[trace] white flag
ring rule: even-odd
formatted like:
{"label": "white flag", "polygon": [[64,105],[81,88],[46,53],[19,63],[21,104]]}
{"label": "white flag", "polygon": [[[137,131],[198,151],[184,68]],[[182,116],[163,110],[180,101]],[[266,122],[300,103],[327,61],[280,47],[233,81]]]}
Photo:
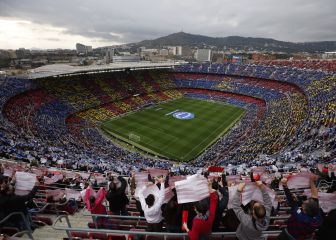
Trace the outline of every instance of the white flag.
{"label": "white flag", "polygon": [[210,194],[207,179],[205,178],[201,175],[195,174],[196,175],[188,176],[187,179],[175,182],[175,187],[177,194],[178,203],[180,204],[184,203],[193,202],[199,201],[207,197],[209,197]]}
{"label": "white flag", "polygon": [[[310,178],[315,175],[314,174],[305,172],[299,172],[298,174],[292,175],[288,177],[287,185],[289,189],[305,188],[309,188],[310,186]],[[282,190],[283,188],[282,184],[279,184],[279,189]]]}
{"label": "white flag", "polygon": [[[322,209],[325,213],[327,213],[334,209],[336,209],[336,193],[330,193],[318,192],[318,196],[319,204]],[[305,188],[304,193],[307,197],[311,197],[311,191],[310,189],[306,189]]]}
{"label": "white flag", "polygon": [[15,189],[15,194],[19,195],[23,195],[27,194],[32,190],[35,185],[36,181],[36,174],[32,173],[22,172],[16,172],[15,176],[16,180]]}

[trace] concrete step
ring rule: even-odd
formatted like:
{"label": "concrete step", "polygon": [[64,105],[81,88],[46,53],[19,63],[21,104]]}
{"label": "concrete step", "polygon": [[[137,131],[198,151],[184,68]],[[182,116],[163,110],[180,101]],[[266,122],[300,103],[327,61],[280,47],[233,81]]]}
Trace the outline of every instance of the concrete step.
{"label": "concrete step", "polygon": [[[56,240],[60,239],[60,240],[67,236],[65,231],[54,230],[51,226],[44,226],[39,228],[34,231],[33,236],[35,240]],[[72,227],[87,228],[88,228],[88,222],[92,221],[92,217],[83,216],[82,212],[79,212],[74,215],[70,215],[69,218],[70,223]],[[63,219],[62,222],[58,221],[56,225],[57,226],[62,226],[66,227],[67,225],[65,219]],[[41,214],[41,216],[48,217],[52,219],[53,223],[57,216],[53,215],[45,214]]]}

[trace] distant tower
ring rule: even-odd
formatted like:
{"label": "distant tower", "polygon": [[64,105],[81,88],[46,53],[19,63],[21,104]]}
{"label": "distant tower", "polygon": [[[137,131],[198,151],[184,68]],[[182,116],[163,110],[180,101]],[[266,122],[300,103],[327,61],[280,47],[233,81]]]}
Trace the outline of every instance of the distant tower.
{"label": "distant tower", "polygon": [[106,63],[110,63],[113,62],[114,50],[113,48],[107,48],[105,56]]}
{"label": "distant tower", "polygon": [[78,43],[77,42],[76,47],[77,54],[86,54],[87,50],[85,45]]}

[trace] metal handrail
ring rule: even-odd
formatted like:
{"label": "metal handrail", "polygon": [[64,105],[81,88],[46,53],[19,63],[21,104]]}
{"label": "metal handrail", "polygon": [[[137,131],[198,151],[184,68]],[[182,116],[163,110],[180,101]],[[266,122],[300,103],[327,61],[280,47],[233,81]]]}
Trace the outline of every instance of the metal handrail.
{"label": "metal handrail", "polygon": [[146,220],[146,218],[141,216],[133,216],[117,215],[100,214],[93,214],[87,213],[83,213],[83,216],[95,217],[99,217],[114,218],[127,219],[142,220]]}
{"label": "metal handrail", "polygon": [[[59,210],[58,207],[66,206],[67,203],[68,205],[69,199],[68,199],[63,203],[47,203],[41,208],[34,213],[39,213],[43,212],[48,206],[50,206],[54,208],[50,210],[53,211],[55,211],[56,215],[59,216],[61,212],[62,213],[64,213],[67,211]],[[41,202],[36,202],[39,203],[43,203]]]}
{"label": "metal handrail", "polygon": [[[128,219],[133,220],[131,219],[138,220],[146,220],[146,218],[141,216],[134,216],[116,215],[111,215],[105,214],[107,215],[101,214],[96,214],[84,213],[81,215],[89,217],[98,217],[115,218],[124,219]],[[285,215],[287,216],[271,216],[270,219],[276,220],[287,219],[291,216],[289,215]]]}
{"label": "metal handrail", "polygon": [[[99,233],[129,235],[142,235],[163,236],[168,236],[183,237],[188,236],[188,233],[180,233],[158,232],[149,232],[143,231],[145,232],[131,231],[118,230],[102,229],[80,228],[73,228],[70,223],[69,219],[67,215],[61,215],[56,218],[52,226],[53,229],[56,230],[66,231],[68,238],[68,239],[72,240],[71,232],[92,232]],[[236,232],[214,232],[210,234],[213,235],[217,235],[215,236],[222,235],[236,235]],[[62,220],[60,219],[65,218],[66,221],[68,226],[64,227],[56,226],[57,222]],[[263,231],[262,233],[266,235],[267,234],[280,234],[282,230],[277,230],[279,231]]]}
{"label": "metal handrail", "polygon": [[5,222],[13,216],[17,215],[21,217],[27,230],[23,231],[22,232],[22,233],[26,233],[27,231],[27,235],[28,235],[30,239],[34,239],[32,235],[32,231],[27,219],[23,213],[21,212],[15,212],[11,213],[1,220],[0,223],[1,224]]}

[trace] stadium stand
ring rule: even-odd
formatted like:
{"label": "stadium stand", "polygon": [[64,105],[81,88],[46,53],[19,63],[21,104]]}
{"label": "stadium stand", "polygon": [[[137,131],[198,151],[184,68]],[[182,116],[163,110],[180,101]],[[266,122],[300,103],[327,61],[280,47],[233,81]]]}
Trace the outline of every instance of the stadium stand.
{"label": "stadium stand", "polygon": [[[262,202],[259,196],[248,197],[258,188],[254,182],[261,179],[273,201],[269,226],[256,234],[270,240],[291,235],[296,239],[328,239],[335,223],[334,213],[336,206],[335,198],[336,102],[335,95],[336,85],[335,64],[328,61],[272,61],[255,64],[194,64],[177,66],[173,71],[161,70],[148,70],[36,79],[0,78],[0,110],[0,158],[12,160],[2,160],[0,175],[1,186],[0,209],[0,233],[14,237],[27,234],[29,238],[37,237],[41,229],[63,230],[62,238],[101,239],[185,239],[188,234],[180,228],[186,221],[190,238],[197,239],[199,235],[192,228],[194,216],[197,220],[207,218],[208,202],[200,199],[209,197],[209,192],[217,192],[220,201],[216,205],[219,210],[224,196],[229,195],[220,219],[219,229],[216,233],[204,228],[201,237],[216,239],[235,239],[239,222],[229,221],[235,217],[231,200],[241,182],[247,183],[242,195],[243,212],[250,218],[254,213],[252,200]],[[234,127],[194,160],[177,167],[167,159],[155,158],[129,149],[104,137],[97,126],[104,121],[132,111],[136,111],[150,104],[155,104],[182,97],[187,97],[227,103],[245,108],[247,112]],[[163,230],[168,232],[148,232],[154,228],[147,212],[144,217],[138,198],[140,188],[157,197],[159,187],[147,184],[152,181],[158,183],[160,175],[165,175],[165,183],[160,187],[167,189],[165,194]],[[108,203],[103,201],[96,203],[95,199],[104,200],[100,192],[120,190],[120,174],[129,182],[124,192],[127,197],[127,216],[111,215]],[[304,218],[312,217],[320,220],[313,222],[315,231],[303,231],[302,223],[293,221],[298,206],[303,205]],[[209,166],[225,166],[218,172],[210,170]],[[106,213],[93,211],[96,206],[106,209]],[[288,189],[297,195],[295,205]],[[319,199],[318,205],[308,201],[311,197]],[[197,187],[194,195],[186,189],[194,189],[190,181]],[[169,221],[169,214],[175,214],[177,221]],[[166,211],[171,205],[176,207],[177,212]],[[293,231],[293,226],[302,226],[301,230]],[[318,190],[318,197],[315,196],[316,186]],[[162,168],[171,170],[163,173]],[[315,209],[321,206],[322,212]],[[59,225],[63,219],[66,224]]]}
{"label": "stadium stand", "polygon": [[[2,187],[1,194],[1,211],[2,216],[17,212],[23,213],[23,221],[11,219],[3,219],[1,233],[19,235],[25,231],[29,234],[35,229],[34,236],[41,234],[41,229],[51,227],[65,232],[62,236],[69,238],[77,237],[87,239],[135,238],[139,235],[149,238],[183,238],[187,235],[181,230],[182,212],[176,215],[179,220],[175,222],[175,230],[167,229],[160,233],[146,231],[149,226],[146,221],[146,216],[141,218],[141,206],[137,205],[137,189],[150,189],[148,194],[157,194],[158,187],[152,183],[148,185],[147,181],[158,181],[154,176],[161,174],[167,174],[165,184],[160,186],[165,189],[175,186],[176,192],[164,196],[165,200],[164,207],[168,208],[171,201],[184,202],[186,197],[190,199],[198,195],[200,191],[192,195],[178,186],[176,182],[181,181],[184,171],[164,172],[160,169],[151,169],[133,174],[131,177],[127,177],[128,188],[122,188],[128,198],[126,208],[126,215],[114,215],[109,212],[109,203],[104,201],[105,214],[90,214],[87,209],[91,203],[85,199],[89,196],[99,196],[99,190],[105,188],[108,194],[114,188],[121,188],[120,181],[125,181],[120,175],[117,179],[115,173],[108,173],[104,174],[65,170],[45,167],[39,168],[23,163],[15,163],[8,161],[2,161],[1,170]],[[335,166],[329,165],[316,166],[313,174],[306,169],[297,167],[289,172],[280,173],[266,167],[258,167],[246,168],[243,174],[232,175],[223,168],[214,167],[203,170],[202,175],[189,176],[206,182],[201,182],[194,186],[196,180],[191,180],[186,186],[191,188],[196,187],[200,190],[208,187],[208,181],[213,192],[223,195],[227,192],[227,201],[224,201],[224,214],[220,221],[219,229],[212,233],[212,238],[235,238],[235,230],[239,223],[232,227],[233,222],[226,226],[227,217],[231,218],[230,213],[232,206],[231,199],[240,182],[246,182],[246,188],[253,188],[256,180],[262,180],[272,201],[272,208],[269,226],[262,234],[269,239],[274,239],[287,226],[291,211],[287,202],[280,179],[286,180],[287,191],[295,193],[297,198],[304,202],[305,196],[310,196],[316,189],[322,210],[321,215],[326,220],[335,208],[335,173],[327,175],[325,170]],[[27,195],[18,197],[8,192],[23,189],[21,174],[27,174],[30,178],[32,190],[25,191]],[[192,227],[192,220],[195,214],[188,204],[176,203],[180,211],[188,211],[191,218],[188,222],[188,228]],[[244,212],[249,213],[250,199],[259,200],[257,196],[249,196],[247,189],[243,198]],[[21,200],[31,199],[31,203],[27,207],[19,208],[17,204],[10,204]],[[324,230],[313,232],[317,239],[328,239],[317,237],[324,234],[331,229],[326,226]],[[86,226],[78,223],[78,217],[86,220]],[[201,201],[202,207],[206,206],[207,202]],[[67,225],[58,223],[64,219]],[[177,200],[173,197],[177,193]],[[9,185],[17,187],[12,189]],[[166,214],[165,221],[169,219]]]}

